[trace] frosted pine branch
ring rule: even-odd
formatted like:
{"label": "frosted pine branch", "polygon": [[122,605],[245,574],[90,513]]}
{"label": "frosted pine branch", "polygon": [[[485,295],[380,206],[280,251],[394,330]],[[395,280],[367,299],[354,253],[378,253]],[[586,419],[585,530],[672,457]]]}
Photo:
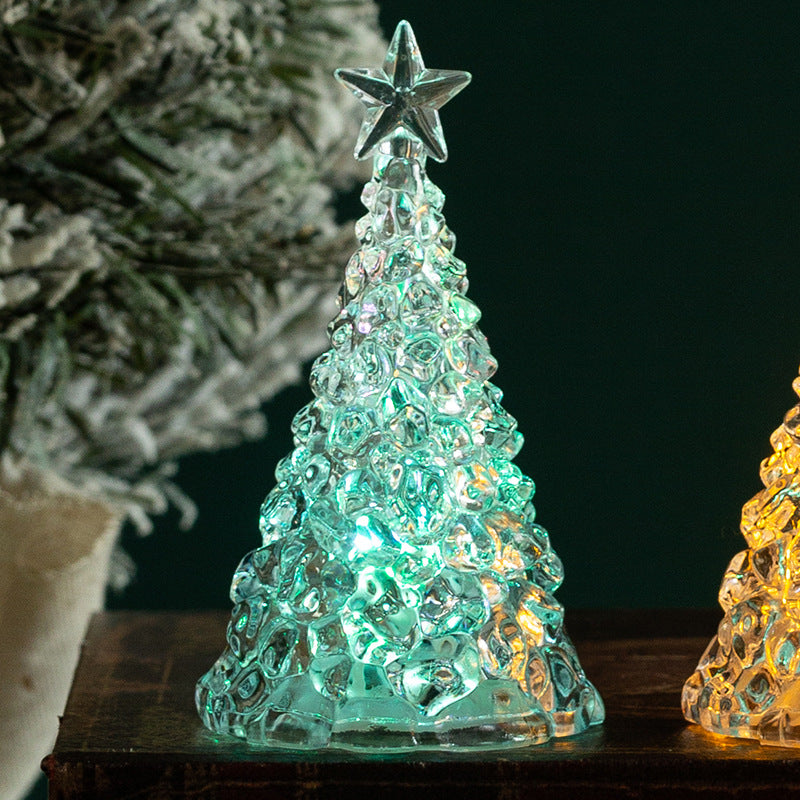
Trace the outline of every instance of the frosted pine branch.
{"label": "frosted pine branch", "polygon": [[334,66],[375,58],[382,50],[373,2],[200,0],[82,1],[54,0],[0,1],[0,451],[3,470],[10,475],[29,464],[55,473],[74,486],[123,508],[146,531],[150,515],[175,502],[189,524],[194,510],[172,480],[174,459],[191,452],[228,446],[265,432],[261,403],[299,375],[300,364],[321,349],[335,283],[352,245],[348,228],[335,225],[331,205],[333,191],[355,176],[350,150],[360,116],[329,76]]}

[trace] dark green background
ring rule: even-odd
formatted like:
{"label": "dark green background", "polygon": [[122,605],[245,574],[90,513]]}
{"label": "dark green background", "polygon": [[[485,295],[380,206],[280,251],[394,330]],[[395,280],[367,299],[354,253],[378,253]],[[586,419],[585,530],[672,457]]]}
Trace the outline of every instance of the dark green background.
{"label": "dark green background", "polygon": [[[516,416],[527,441],[516,463],[537,482],[536,507],[567,570],[559,598],[568,606],[712,606],[726,562],[744,544],[737,527],[742,504],[759,489],[758,462],[770,452],[768,436],[796,399],[790,389],[800,358],[800,201],[800,3],[723,3],[409,2],[382,2],[382,23],[389,36],[399,18],[411,20],[428,66],[471,70],[474,82],[441,112],[451,159],[428,172],[447,195],[445,213],[471,277],[470,295],[484,311],[481,325],[501,366],[494,380],[506,392],[505,407]],[[290,418],[311,396],[306,384],[285,392],[268,407],[271,429],[267,440],[228,452],[185,459],[179,480],[200,507],[200,520],[190,532],[178,532],[174,513],[164,516],[149,539],[126,533],[125,546],[138,564],[138,576],[125,593],[108,598],[111,607],[229,607],[227,588],[238,559],[258,544],[257,518],[260,502],[273,483],[273,466],[290,448]],[[342,208],[359,214],[351,197]]]}

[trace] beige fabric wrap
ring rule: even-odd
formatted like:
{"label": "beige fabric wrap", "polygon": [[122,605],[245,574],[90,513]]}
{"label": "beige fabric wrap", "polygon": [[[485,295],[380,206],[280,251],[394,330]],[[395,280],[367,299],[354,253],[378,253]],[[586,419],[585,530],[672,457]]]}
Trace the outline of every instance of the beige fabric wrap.
{"label": "beige fabric wrap", "polygon": [[79,494],[58,482],[54,477],[28,469],[10,478],[0,472],[0,730],[0,797],[9,800],[22,798],[38,775],[40,761],[52,748],[90,614],[102,607],[112,549],[120,529],[120,515],[116,509],[99,500]]}

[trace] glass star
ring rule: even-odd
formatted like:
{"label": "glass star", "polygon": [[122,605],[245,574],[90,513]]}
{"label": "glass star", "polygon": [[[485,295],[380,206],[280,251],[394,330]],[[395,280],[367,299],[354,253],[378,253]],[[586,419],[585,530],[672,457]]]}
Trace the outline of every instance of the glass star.
{"label": "glass star", "polygon": [[357,159],[366,158],[374,147],[400,127],[421,141],[430,156],[441,163],[447,159],[447,150],[439,117],[438,110],[470,82],[471,74],[463,71],[426,69],[412,29],[408,22],[402,20],[395,30],[382,69],[353,68],[336,70],[334,75],[366,105],[367,113],[356,144],[355,155]]}

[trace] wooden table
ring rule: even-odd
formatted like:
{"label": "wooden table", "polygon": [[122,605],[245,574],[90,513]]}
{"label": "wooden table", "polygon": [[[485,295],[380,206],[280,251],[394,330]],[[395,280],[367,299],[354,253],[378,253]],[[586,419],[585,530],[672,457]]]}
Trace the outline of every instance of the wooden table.
{"label": "wooden table", "polygon": [[679,609],[655,611],[568,611],[567,623],[587,673],[603,695],[607,708],[607,723],[577,737],[499,754],[363,757],[331,752],[312,756],[260,751],[234,739],[219,739],[203,728],[192,704],[194,683],[221,652],[228,613],[102,613],[93,618],[53,754],[42,763],[50,782],[50,800],[160,800],[184,798],[195,800],[298,800],[376,797],[382,800],[482,797],[493,800],[564,798],[787,798],[800,791],[800,750],[762,746],[757,743],[714,736],[684,722],[679,709],[680,689],[715,629],[722,612]]}

